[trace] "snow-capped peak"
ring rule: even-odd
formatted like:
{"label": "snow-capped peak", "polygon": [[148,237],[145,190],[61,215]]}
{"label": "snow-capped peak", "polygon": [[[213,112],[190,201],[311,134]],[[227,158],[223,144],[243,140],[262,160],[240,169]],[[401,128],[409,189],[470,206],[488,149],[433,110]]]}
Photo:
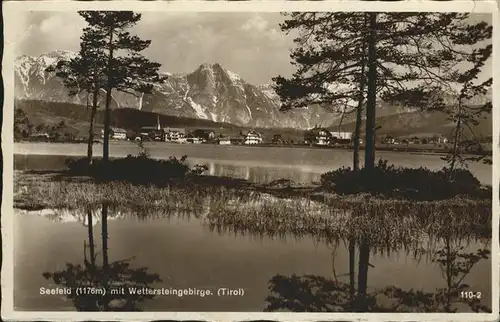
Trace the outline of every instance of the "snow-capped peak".
{"label": "snow-capped peak", "polygon": [[240,75],[232,71],[228,70],[224,68],[218,63],[208,64],[210,63],[203,63],[198,67],[197,71],[204,73],[208,73],[212,79],[215,79],[215,75],[225,74],[229,79],[232,82],[238,84],[242,82],[243,82],[243,80]]}
{"label": "snow-capped peak", "polygon": [[[226,69],[218,63],[208,64],[200,64],[194,71],[182,73],[161,72],[162,75],[169,76],[164,83],[155,85],[153,89],[153,95],[145,94],[138,98],[121,92],[113,93],[112,108],[124,107],[142,109],[155,112],[160,114],[230,123],[246,126],[273,127],[303,127],[310,123],[309,118],[313,121],[330,117],[315,116],[307,111],[302,118],[295,115],[287,115],[279,112],[279,98],[274,91],[271,85],[252,86],[236,73]],[[61,59],[67,60],[75,57],[77,53],[60,50],[46,53],[38,57],[20,56],[16,61],[16,98],[56,102],[66,102],[85,105],[85,98],[81,96],[68,96],[68,91],[54,73],[47,73],[45,68]]]}
{"label": "snow-capped peak", "polygon": [[228,75],[231,80],[231,81],[236,82],[238,82],[242,80],[240,76],[237,74],[229,70],[226,70],[226,71]]}
{"label": "snow-capped peak", "polygon": [[257,88],[258,89],[266,95],[269,99],[274,100],[278,100],[279,98],[279,97],[275,90],[273,86],[273,84],[261,84],[256,86]]}

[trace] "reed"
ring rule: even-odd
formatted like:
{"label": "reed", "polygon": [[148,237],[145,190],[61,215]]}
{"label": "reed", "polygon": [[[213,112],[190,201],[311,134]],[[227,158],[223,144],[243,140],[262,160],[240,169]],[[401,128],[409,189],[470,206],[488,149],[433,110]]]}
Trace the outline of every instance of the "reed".
{"label": "reed", "polygon": [[164,187],[137,185],[118,181],[105,183],[54,181],[24,181],[26,189],[20,190],[15,199],[17,208],[44,208],[77,210],[83,207],[98,209],[106,202],[114,213],[129,213],[140,219],[155,217],[188,216],[196,217],[212,229],[222,233],[288,238],[312,237],[332,243],[353,239],[357,241],[369,239],[372,250],[384,252],[394,249],[418,250],[424,245],[430,245],[444,239],[465,240],[491,239],[492,207],[491,200],[474,200],[459,198],[436,201],[419,201],[380,199],[375,197],[359,195],[344,196],[332,195],[321,198],[304,197],[284,198],[261,192],[221,186],[173,186]]}
{"label": "reed", "polygon": [[464,241],[491,238],[491,202],[470,200],[454,199],[444,201],[428,202],[381,200],[374,199],[362,200],[358,198],[340,198],[333,204],[323,204],[304,200],[288,200],[272,198],[264,198],[259,202],[242,206],[235,202],[233,208],[230,203],[222,209],[210,212],[207,219],[212,229],[220,232],[282,237],[289,236],[300,237],[311,236],[332,243],[353,239],[358,242],[364,238],[369,240],[372,248],[379,251],[389,251],[394,248],[403,249],[417,249],[423,245],[431,246],[445,238]]}

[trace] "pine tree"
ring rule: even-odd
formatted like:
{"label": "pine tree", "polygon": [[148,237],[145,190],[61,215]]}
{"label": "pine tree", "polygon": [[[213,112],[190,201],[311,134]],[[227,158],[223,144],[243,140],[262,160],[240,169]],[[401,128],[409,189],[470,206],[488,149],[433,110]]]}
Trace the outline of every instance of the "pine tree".
{"label": "pine tree", "polygon": [[[365,168],[373,168],[375,161],[375,111],[377,98],[411,107],[434,108],[442,107],[444,101],[437,99],[429,100],[430,94],[439,89],[447,88],[459,75],[456,64],[468,53],[466,45],[474,45],[491,37],[491,27],[484,23],[468,24],[469,15],[462,13],[318,13],[302,12],[286,14],[289,18],[281,25],[281,29],[287,33],[298,31],[299,35],[295,40],[298,47],[291,52],[292,64],[298,67],[292,78],[275,77],[276,90],[282,99],[282,108],[287,109],[316,104],[341,112],[347,101],[360,102],[360,79],[365,77],[366,89],[366,128]],[[367,67],[367,74],[363,73],[363,67]],[[368,14],[368,21],[364,20]]]}
{"label": "pine tree", "polygon": [[[364,73],[366,66],[366,14],[354,15],[350,13],[294,13],[286,15],[291,17],[281,25],[282,30],[289,32],[297,29],[301,35],[294,40],[299,47],[291,53],[291,57],[297,67],[297,71],[290,80],[279,76],[274,79],[277,85],[276,90],[282,100],[282,109],[299,108],[313,104],[318,104],[344,115],[356,112],[356,119],[360,119],[365,95],[360,89],[364,87],[365,80]],[[353,165],[354,169],[359,169],[359,129],[361,121],[359,121],[354,132],[354,160]],[[332,82],[332,75],[335,75],[336,83]],[[323,85],[330,84],[330,88]]]}
{"label": "pine tree", "polygon": [[[453,146],[450,152],[443,160],[447,161],[449,166],[449,180],[453,181],[456,170],[459,166],[467,167],[467,161],[480,161],[491,164],[491,160],[484,155],[476,157],[468,156],[464,156],[462,152],[471,146],[477,146],[482,150],[481,142],[476,136],[473,127],[479,124],[479,120],[488,116],[492,110],[492,103],[489,98],[485,103],[474,106],[470,100],[479,95],[484,96],[491,89],[492,81],[492,76],[483,81],[477,81],[486,61],[492,56],[492,45],[488,45],[484,48],[480,48],[473,51],[466,61],[470,63],[471,67],[458,78],[457,82],[461,85],[454,104],[444,109],[448,116],[448,120],[452,121],[455,125],[452,133],[453,137]],[[468,140],[464,139],[467,133],[472,139]]]}
{"label": "pine tree", "polygon": [[75,58],[68,60],[61,60],[54,66],[50,66],[45,70],[48,72],[55,72],[57,77],[61,78],[64,84],[69,90],[69,95],[74,96],[78,95],[83,91],[85,92],[87,109],[89,109],[89,96],[92,96],[92,105],[90,109],[87,155],[88,164],[92,164],[93,153],[94,131],[94,122],[99,100],[99,93],[104,81],[103,79],[104,75],[103,53],[96,45],[93,39],[84,34],[81,38],[80,50]]}
{"label": "pine tree", "polygon": [[130,34],[127,30],[136,25],[142,15],[131,11],[80,11],[79,14],[84,18],[88,25],[84,30],[84,37],[92,39],[94,48],[104,52],[104,69],[105,83],[103,87],[106,92],[104,122],[104,132],[103,159],[106,163],[109,159],[110,110],[113,91],[120,91],[138,96],[138,93],[151,93],[154,84],[163,82],[165,78],[159,75],[158,71],[161,65],[150,61],[140,53],[150,46],[151,40],[142,40],[138,37]]}
{"label": "pine tree", "polygon": [[[301,12],[286,14],[289,18],[280,27],[285,33],[298,32],[295,42],[299,46],[291,52],[292,63],[298,68],[291,78],[275,77],[276,91],[282,100],[282,109],[298,108],[314,104],[318,104],[343,113],[348,101],[357,102],[358,116],[366,96],[365,161],[364,167],[367,171],[375,167],[376,104],[378,99],[410,107],[419,107],[423,109],[442,109],[445,105],[444,98],[434,95],[447,89],[461,76],[460,63],[472,54],[469,48],[491,38],[491,26],[483,22],[472,24],[468,22],[469,15],[462,13],[320,13]],[[358,287],[359,302],[357,307],[360,311],[366,309],[366,293],[370,246],[366,239],[361,238],[359,256]]]}

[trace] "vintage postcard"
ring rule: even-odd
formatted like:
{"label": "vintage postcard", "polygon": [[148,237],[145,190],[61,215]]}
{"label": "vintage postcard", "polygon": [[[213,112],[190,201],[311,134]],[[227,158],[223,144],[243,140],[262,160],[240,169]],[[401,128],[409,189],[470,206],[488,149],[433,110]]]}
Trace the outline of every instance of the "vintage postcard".
{"label": "vintage postcard", "polygon": [[3,249],[2,282],[2,319],[7,320],[183,320],[228,321],[259,320],[288,321],[362,320],[495,321],[499,314],[499,165],[498,88],[498,5],[494,2],[371,2],[345,1],[193,2],[25,2],[4,2],[5,42],[2,73],[5,91],[2,134],[3,166],[2,227]]}

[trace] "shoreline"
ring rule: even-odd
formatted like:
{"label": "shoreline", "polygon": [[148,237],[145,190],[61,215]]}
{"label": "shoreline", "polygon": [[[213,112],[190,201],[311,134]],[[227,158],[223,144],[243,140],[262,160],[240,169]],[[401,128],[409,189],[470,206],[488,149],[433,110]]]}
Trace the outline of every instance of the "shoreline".
{"label": "shoreline", "polygon": [[[246,145],[242,144],[222,145],[214,143],[201,143],[197,144],[189,143],[180,143],[157,141],[147,141],[143,143],[145,147],[152,143],[156,145],[162,144],[168,146],[219,146],[228,147],[263,148],[284,148],[310,150],[323,150],[344,151],[353,152],[353,148],[345,146],[323,146],[299,145],[265,144]],[[434,149],[413,147],[406,147],[402,148],[396,147],[378,146],[376,148],[376,152],[389,153],[399,153],[413,155],[443,156],[448,155],[445,149],[441,148]],[[26,141],[14,142],[14,145],[35,144],[49,144],[60,145],[64,144],[71,145],[82,145],[87,146],[87,143],[83,142],[48,142]],[[110,140],[110,144],[124,145],[129,144],[134,147],[137,144],[133,141]],[[486,151],[489,153],[478,154],[480,153],[463,153],[464,156],[492,156],[492,151]],[[94,143],[94,146],[101,146],[102,142]],[[360,152],[364,151],[364,147],[362,145],[359,150]],[[18,155],[23,153],[14,153]]]}
{"label": "shoreline", "polygon": [[[243,146],[223,146],[217,147],[205,145],[201,146],[155,143],[145,146],[150,158],[158,160],[167,160],[171,157],[181,157],[187,154],[187,162],[191,167],[197,164],[207,166],[211,174],[233,176],[245,178],[250,175],[254,176],[257,181],[263,180],[267,182],[282,178],[291,180],[305,184],[316,183],[322,174],[341,168],[352,168],[352,154],[344,149],[326,151],[326,149],[287,149],[270,151],[265,149],[254,149]],[[14,145],[13,153],[14,169],[20,170],[32,167],[38,170],[45,169],[44,158],[55,158],[48,161],[48,167],[53,162],[59,169],[66,168],[63,158],[87,157],[87,144],[30,144],[22,143]],[[392,153],[388,151],[379,151],[377,159],[387,160],[389,164],[399,167],[418,168],[422,167],[435,171],[440,170],[447,165],[438,154]],[[136,156],[140,152],[140,148],[128,142],[112,142],[110,153],[110,158],[123,158],[129,155]],[[474,162],[470,164],[469,169],[479,180],[483,185],[492,186],[491,177],[492,166],[481,162]],[[102,158],[102,146],[94,146],[94,158]],[[360,162],[363,162],[363,154],[360,152]]]}
{"label": "shoreline", "polygon": [[[59,173],[41,175],[17,170],[14,175],[14,209],[29,210],[56,209],[79,209],[84,205],[91,208],[100,207],[104,202],[113,207],[141,210],[144,214],[179,210],[192,212],[214,224],[220,224],[243,228],[253,227],[260,229],[262,221],[267,222],[271,235],[279,232],[294,231],[299,234],[319,234],[323,236],[328,231],[340,232],[337,224],[353,230],[360,236],[368,231],[378,236],[374,224],[394,226],[393,233],[401,223],[393,217],[403,219],[407,226],[400,238],[413,240],[411,232],[422,232],[429,229],[437,236],[450,234],[446,225],[437,227],[428,226],[428,220],[453,223],[457,229],[455,233],[460,234],[474,235],[480,238],[491,238],[492,199],[473,199],[456,197],[440,200],[419,201],[408,199],[386,198],[359,193],[354,195],[341,195],[308,187],[275,187],[245,182],[237,186],[231,184],[235,179],[228,179],[213,183],[214,178],[198,178],[194,180],[188,180],[163,187],[138,185],[121,181],[99,183],[88,177],[65,177]],[[370,216],[361,216],[361,221],[357,220],[359,211],[370,213]],[[384,212],[388,208],[397,209],[397,214],[392,211]],[[307,232],[303,230],[302,224],[306,224]],[[379,242],[387,242],[384,236]],[[475,214],[474,219],[468,215]]]}

